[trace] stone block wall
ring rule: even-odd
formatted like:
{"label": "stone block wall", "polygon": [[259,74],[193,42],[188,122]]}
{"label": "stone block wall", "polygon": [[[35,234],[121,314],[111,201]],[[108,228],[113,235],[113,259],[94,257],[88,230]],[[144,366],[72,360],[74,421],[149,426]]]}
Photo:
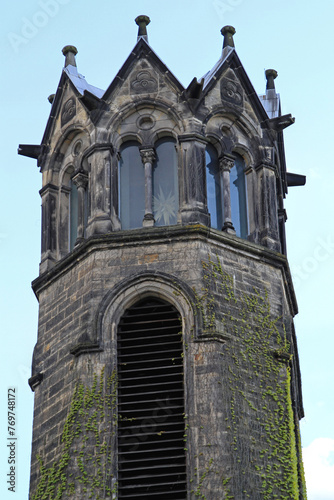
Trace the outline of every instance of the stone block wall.
{"label": "stone block wall", "polygon": [[187,455],[188,499],[199,497],[209,500],[251,498],[300,498],[301,473],[298,463],[298,430],[295,426],[297,408],[291,402],[290,372],[292,352],[290,334],[295,305],[293,290],[288,286],[286,259],[281,255],[238,238],[199,226],[176,227],[119,232],[89,239],[50,271],[39,277],[33,285],[40,302],[39,333],[33,361],[33,377],[40,373],[43,380],[35,388],[35,405],[30,498],[36,500],[56,498],[117,498],[117,388],[116,341],[117,323],[124,310],[145,295],[151,294],[172,302],[179,309],[183,322],[185,389],[185,447]]}

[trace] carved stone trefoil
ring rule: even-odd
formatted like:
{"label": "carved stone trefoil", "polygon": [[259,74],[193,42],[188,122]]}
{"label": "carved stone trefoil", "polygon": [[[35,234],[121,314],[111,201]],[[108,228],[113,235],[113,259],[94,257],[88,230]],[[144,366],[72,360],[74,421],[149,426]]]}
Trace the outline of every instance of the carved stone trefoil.
{"label": "carved stone trefoil", "polygon": [[230,80],[226,78],[222,78],[220,85],[221,99],[228,102],[239,106],[243,106],[243,91],[241,86],[238,82]]}
{"label": "carved stone trefoil", "polygon": [[156,92],[158,89],[158,84],[157,80],[153,76],[150,71],[146,70],[142,70],[144,71],[140,71],[136,74],[136,78],[133,79],[130,84],[131,94],[139,94]]}
{"label": "carved stone trefoil", "polygon": [[61,126],[63,126],[71,120],[76,114],[76,103],[74,98],[69,98],[64,105],[61,115]]}

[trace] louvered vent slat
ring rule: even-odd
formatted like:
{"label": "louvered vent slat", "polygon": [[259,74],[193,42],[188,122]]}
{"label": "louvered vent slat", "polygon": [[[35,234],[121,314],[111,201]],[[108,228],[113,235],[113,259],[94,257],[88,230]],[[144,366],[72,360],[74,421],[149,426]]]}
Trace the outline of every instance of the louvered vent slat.
{"label": "louvered vent slat", "polygon": [[180,315],[172,305],[156,299],[145,299],[126,311],[120,322],[118,329],[118,435],[118,499],[182,500],[186,499],[186,466],[184,444],[184,402],[182,342]]}

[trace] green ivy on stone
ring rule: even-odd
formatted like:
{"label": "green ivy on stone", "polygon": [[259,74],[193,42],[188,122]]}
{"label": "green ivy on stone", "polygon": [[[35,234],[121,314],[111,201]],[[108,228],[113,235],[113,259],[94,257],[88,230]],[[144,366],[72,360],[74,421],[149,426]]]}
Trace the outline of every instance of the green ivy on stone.
{"label": "green ivy on stone", "polygon": [[[254,484],[256,484],[258,498],[265,500],[300,500],[300,486],[298,482],[298,465],[302,459],[297,456],[296,433],[290,388],[290,347],[281,317],[273,317],[267,292],[263,293],[255,288],[247,292],[234,289],[233,277],[225,273],[218,255],[214,260],[209,254],[207,262],[202,262],[204,286],[199,293],[194,290],[196,299],[195,305],[202,315],[204,329],[214,337],[218,322],[231,340],[224,345],[222,368],[222,379],[224,386],[225,406],[229,409],[226,421],[226,431],[230,438],[230,446],[235,468],[228,477],[222,477],[225,500],[237,500],[236,491],[244,498],[255,498]],[[306,489],[303,485],[303,498],[306,499]],[[250,430],[245,434],[245,428],[248,424]],[[259,440],[263,448],[259,450]],[[244,476],[240,475],[240,470],[244,471]],[[300,475],[304,475],[301,468]]]}
{"label": "green ivy on stone", "polygon": [[32,500],[58,500],[80,494],[85,497],[97,500],[115,496],[117,492],[117,484],[111,482],[112,476],[111,469],[112,457],[111,440],[112,442],[111,430],[115,425],[117,382],[115,369],[105,383],[105,374],[103,368],[99,377],[94,373],[92,387],[87,387],[79,380],[76,385],[67,417],[63,429],[61,439],[62,448],[59,458],[49,467],[44,466],[43,456],[37,456],[40,466],[40,478]]}

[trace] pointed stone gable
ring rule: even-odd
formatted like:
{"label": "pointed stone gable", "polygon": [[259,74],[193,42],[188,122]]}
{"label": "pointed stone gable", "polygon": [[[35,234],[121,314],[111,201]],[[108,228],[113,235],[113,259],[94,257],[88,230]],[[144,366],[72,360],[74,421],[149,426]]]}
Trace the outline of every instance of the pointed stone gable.
{"label": "pointed stone gable", "polygon": [[237,70],[234,64],[230,66],[229,61],[226,61],[221,67],[204,91],[204,103],[208,110],[210,115],[218,113],[228,116],[237,117],[244,120],[255,133],[262,135],[262,130],[263,125],[268,118],[260,101],[249,81],[245,71],[240,72],[240,66]]}
{"label": "pointed stone gable", "polygon": [[127,69],[124,80],[117,80],[117,85],[112,85],[112,93],[107,92],[105,98],[107,103],[113,106],[121,107],[130,101],[136,102],[146,100],[153,101],[157,99],[168,100],[172,103],[176,104],[178,100],[178,91],[172,81],[167,75],[162,73],[161,69],[155,62],[145,58],[133,61]]}
{"label": "pointed stone gable", "polygon": [[111,106],[121,107],[130,100],[135,102],[147,99],[153,101],[157,99],[162,101],[167,100],[175,104],[179,101],[179,96],[185,89],[165,65],[158,57],[143,38],[139,38],[139,40],[128,58],[105,93],[103,99]]}
{"label": "pointed stone gable", "polygon": [[53,128],[50,132],[51,137],[57,137],[70,127],[74,127],[76,124],[80,124],[80,127],[89,120],[89,114],[86,108],[83,104],[78,93],[73,84],[67,77],[58,97],[56,94],[56,113],[54,117],[54,123]]}

